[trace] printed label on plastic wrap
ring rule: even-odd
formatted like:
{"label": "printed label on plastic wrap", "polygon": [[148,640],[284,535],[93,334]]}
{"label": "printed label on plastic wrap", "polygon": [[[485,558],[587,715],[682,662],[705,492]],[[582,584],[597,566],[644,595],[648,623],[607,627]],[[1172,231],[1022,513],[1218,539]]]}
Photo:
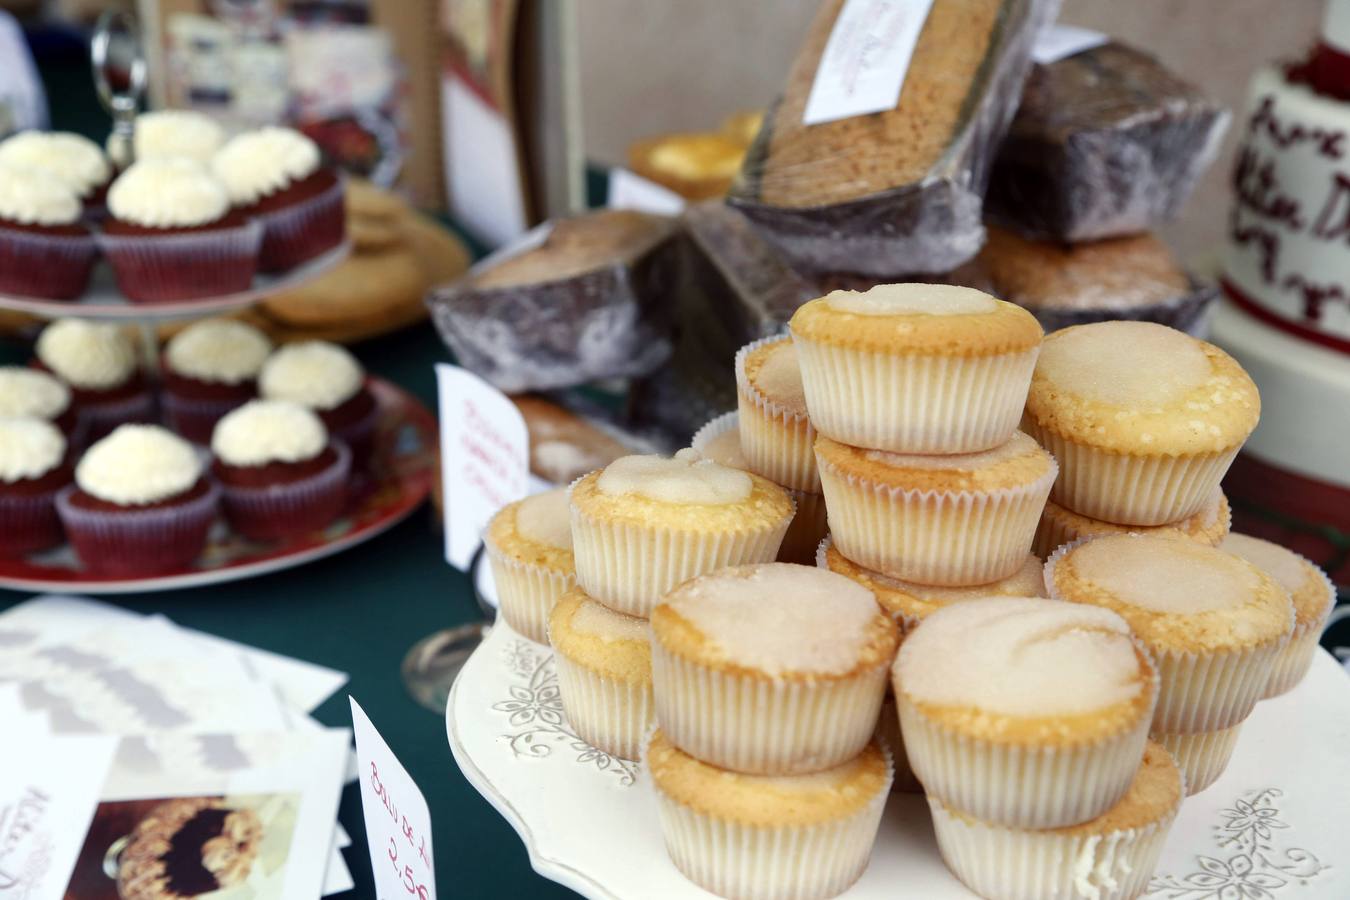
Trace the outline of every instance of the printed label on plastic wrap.
{"label": "printed label on plastic wrap", "polygon": [[803,116],[803,124],[812,125],[892,109],[897,104],[917,40],[932,5],[932,0],[845,0],[836,19],[820,61]]}
{"label": "printed label on plastic wrap", "polygon": [[1051,24],[1040,31],[1035,40],[1032,49],[1032,58],[1035,63],[1043,65],[1050,64],[1104,44],[1109,40],[1109,36],[1101,32],[1075,26],[1059,24]]}
{"label": "printed label on plastic wrap", "polygon": [[617,166],[610,171],[607,207],[615,209],[627,209],[663,215],[679,215],[686,205],[683,197],[663,186]]}

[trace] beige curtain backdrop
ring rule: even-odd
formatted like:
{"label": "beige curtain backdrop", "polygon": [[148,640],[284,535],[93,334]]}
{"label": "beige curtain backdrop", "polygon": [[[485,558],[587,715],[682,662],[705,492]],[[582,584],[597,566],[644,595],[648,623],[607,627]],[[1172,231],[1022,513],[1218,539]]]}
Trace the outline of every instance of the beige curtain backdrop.
{"label": "beige curtain backdrop", "polygon": [[[588,157],[608,163],[622,162],[629,142],[657,132],[714,128],[722,116],[739,109],[761,107],[776,95],[817,4],[809,0],[576,0],[580,18],[583,113]],[[1239,117],[1250,72],[1264,61],[1301,52],[1314,40],[1323,5],[1319,0],[1064,0],[1060,21],[1102,30],[1150,51],[1229,106]],[[1203,265],[1220,241],[1227,202],[1227,181],[1238,122],[1236,117],[1222,152],[1181,220],[1163,231],[1184,259]]]}

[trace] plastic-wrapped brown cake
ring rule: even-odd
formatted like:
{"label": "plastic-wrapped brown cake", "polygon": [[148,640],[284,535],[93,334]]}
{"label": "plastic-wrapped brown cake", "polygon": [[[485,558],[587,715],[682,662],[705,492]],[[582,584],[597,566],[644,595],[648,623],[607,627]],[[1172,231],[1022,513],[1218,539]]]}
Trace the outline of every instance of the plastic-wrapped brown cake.
{"label": "plastic-wrapped brown cake", "polygon": [[247,879],[256,859],[264,828],[252,810],[231,808],[219,798],[185,798],[167,801],[155,807],[137,826],[119,857],[117,878],[118,896],[124,900],[175,900],[200,896],[242,883]]}

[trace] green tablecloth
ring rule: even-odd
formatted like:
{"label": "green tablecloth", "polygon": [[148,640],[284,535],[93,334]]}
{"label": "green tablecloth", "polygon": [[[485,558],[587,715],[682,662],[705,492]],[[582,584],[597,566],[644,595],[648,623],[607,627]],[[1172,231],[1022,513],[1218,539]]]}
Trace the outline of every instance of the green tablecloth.
{"label": "green tablecloth", "polygon": [[[349,672],[350,684],[315,712],[326,725],[351,727],[347,692],[356,697],[425,794],[432,813],[439,895],[458,898],[573,896],[571,892],[532,873],[524,847],[511,828],[462,777],[449,752],[443,719],[415,705],[402,686],[398,667],[411,644],[434,630],[470,621],[478,616],[468,579],[444,563],[440,536],[428,505],[388,533],[337,556],[285,572],[219,586],[115,598],[115,602],[140,613],[161,612],[181,624]],[[353,348],[371,372],[396,381],[435,409],[434,362],[448,357],[429,324]],[[355,840],[345,854],[358,888],[348,896],[375,897],[357,787],[354,783],[344,790],[339,818]],[[0,590],[0,610],[27,596]],[[7,348],[10,361],[24,356],[19,348]]]}

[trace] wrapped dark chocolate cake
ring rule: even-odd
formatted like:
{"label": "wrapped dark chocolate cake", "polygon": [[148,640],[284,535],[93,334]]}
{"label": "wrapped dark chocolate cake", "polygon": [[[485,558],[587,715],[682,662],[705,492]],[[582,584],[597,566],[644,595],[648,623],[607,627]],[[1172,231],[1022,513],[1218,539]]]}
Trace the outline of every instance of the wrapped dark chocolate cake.
{"label": "wrapped dark chocolate cake", "polygon": [[1176,216],[1215,154],[1229,117],[1225,110],[1145,53],[1112,41],[1033,68],[1023,92],[1021,105],[996,158],[985,203],[991,218],[1032,237],[1074,242],[1146,231]]}
{"label": "wrapped dark chocolate cake", "polygon": [[1014,113],[1029,64],[1032,36],[1057,4],[1040,0],[940,0],[882,5],[825,0],[792,69],[785,94],[769,114],[728,197],[799,270],[881,275],[951,269],[973,256],[983,240],[982,197],[994,151]]}
{"label": "wrapped dark chocolate cake", "polygon": [[628,211],[608,210],[556,221],[539,227],[519,243],[485,259],[460,280],[429,295],[427,300],[435,324],[461,364],[508,392],[566,387],[602,378],[638,376],[651,372],[665,361],[671,350],[669,332],[678,264],[679,230],[674,220]]}

